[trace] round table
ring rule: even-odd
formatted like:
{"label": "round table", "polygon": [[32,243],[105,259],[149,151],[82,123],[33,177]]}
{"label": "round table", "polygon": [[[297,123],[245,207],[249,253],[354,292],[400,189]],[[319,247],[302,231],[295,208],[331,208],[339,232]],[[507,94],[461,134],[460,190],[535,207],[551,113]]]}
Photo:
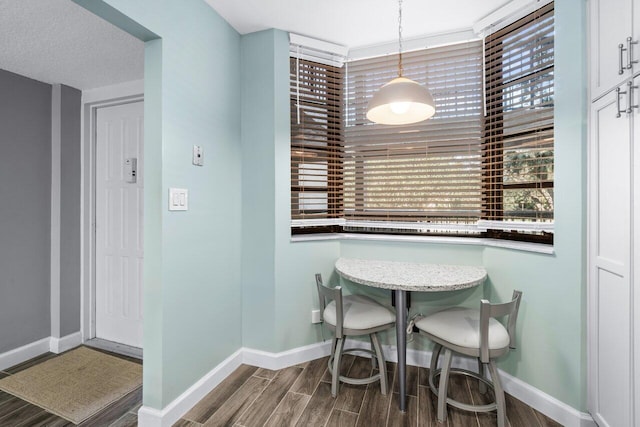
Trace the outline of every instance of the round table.
{"label": "round table", "polygon": [[342,277],[355,283],[373,287],[393,290],[395,294],[396,306],[396,324],[399,388],[399,405],[401,411],[406,411],[406,326],[407,319],[406,300],[406,291],[430,292],[449,291],[465,289],[480,285],[486,280],[487,272],[483,267],[475,266],[433,264],[406,262],[357,259],[349,258],[339,258],[335,264],[335,269]]}

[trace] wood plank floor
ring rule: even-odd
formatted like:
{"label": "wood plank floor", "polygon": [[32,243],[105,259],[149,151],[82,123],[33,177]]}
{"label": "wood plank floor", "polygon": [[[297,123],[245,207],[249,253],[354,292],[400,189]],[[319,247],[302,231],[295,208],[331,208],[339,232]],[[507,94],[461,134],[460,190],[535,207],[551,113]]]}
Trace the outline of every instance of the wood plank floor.
{"label": "wood plank floor", "polygon": [[[41,408],[0,390],[0,427],[51,427],[74,426],[74,424],[66,420],[48,412]],[[142,389],[141,387],[122,398],[79,425],[85,427],[132,427],[137,426],[137,412],[142,403]],[[47,353],[33,359],[0,372],[0,378],[14,374],[42,362],[60,356],[52,353]],[[104,351],[102,352],[141,364],[141,360]]]}
{"label": "wood plank floor", "polygon": [[[365,427],[444,426],[436,421],[436,399],[427,386],[428,369],[409,366],[407,370],[407,413],[401,413],[398,408],[398,387],[396,375],[396,364],[387,362],[389,381],[395,391],[385,396],[380,393],[379,382],[367,386],[341,385],[337,398],[332,398],[330,391],[330,377],[326,368],[328,357],[278,371],[271,371],[245,365],[241,366],[178,421],[173,427],[228,426],[257,427],[262,426],[276,427],[291,426]],[[561,425],[507,394],[507,411],[511,427],[555,427]],[[460,375],[454,375],[450,387],[450,396],[467,403],[485,403],[493,397],[490,391],[487,395],[479,394],[477,382]],[[472,426],[483,427],[496,425],[496,413],[476,414],[449,408],[447,426]],[[345,355],[341,371],[355,377],[367,377],[372,371],[370,359]]]}
{"label": "wood plank floor", "polygon": [[[342,384],[337,399],[330,396],[330,377],[326,369],[327,357],[278,371],[273,371],[242,365],[176,423],[175,427],[228,426],[257,427],[310,426],[344,427],[355,426],[389,426],[441,427],[435,416],[436,399],[427,387],[428,369],[409,366],[407,370],[407,412],[403,414],[398,411],[398,388],[395,363],[387,363],[389,383],[393,385],[393,395],[381,396],[378,383],[362,386]],[[52,427],[73,426],[73,424],[36,406],[4,392],[0,391],[0,426],[23,427]],[[137,425],[137,413],[142,401],[142,392],[139,388],[85,422],[80,426],[132,427]],[[507,408],[511,427],[555,427],[559,424],[507,394]],[[451,397],[470,403],[484,403],[493,396],[478,393],[476,382],[460,376],[453,376],[450,388]],[[496,414],[475,414],[449,408],[447,426],[496,426]],[[341,371],[349,376],[364,377],[371,375],[370,359],[345,355]],[[48,353],[0,372],[0,378],[11,375],[58,355]],[[118,357],[141,364],[141,360],[113,354]]]}

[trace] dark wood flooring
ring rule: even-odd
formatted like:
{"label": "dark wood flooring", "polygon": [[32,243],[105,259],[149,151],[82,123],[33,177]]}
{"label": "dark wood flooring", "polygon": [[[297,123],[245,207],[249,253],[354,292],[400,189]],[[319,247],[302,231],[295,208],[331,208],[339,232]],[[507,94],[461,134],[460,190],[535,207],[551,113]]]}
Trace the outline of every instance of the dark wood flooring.
{"label": "dark wood flooring", "polygon": [[[436,399],[427,386],[428,369],[409,366],[407,370],[408,393],[406,413],[401,413],[398,408],[397,379],[395,374],[396,364],[388,363],[389,384],[393,384],[394,393],[384,396],[380,393],[379,382],[367,386],[341,385],[337,398],[332,398],[330,392],[330,377],[326,368],[327,357],[297,366],[273,371],[242,365],[178,421],[173,427],[228,426],[258,427],[311,426],[344,427],[354,426],[375,427],[426,426],[443,427],[436,419]],[[559,424],[507,394],[508,417],[512,427],[555,427]],[[479,394],[477,382],[460,375],[456,375],[451,378],[450,396],[460,401],[471,403],[485,403],[494,396]],[[496,413],[476,414],[449,408],[447,426],[496,426]],[[341,370],[350,376],[363,377],[369,376],[372,370],[370,359],[345,355]]]}
{"label": "dark wood flooring", "polygon": [[[327,357],[277,371],[273,371],[242,365],[177,422],[173,427],[228,426],[259,427],[310,426],[344,427],[354,426],[377,427],[424,426],[443,427],[436,420],[436,399],[427,387],[428,369],[409,366],[407,370],[407,413],[401,413],[398,408],[396,364],[387,362],[389,381],[395,392],[385,396],[381,395],[378,382],[365,386],[341,385],[338,397],[334,399],[330,394],[330,377],[326,369]],[[0,391],[0,427],[50,427],[73,426],[73,424],[36,406],[4,392]],[[142,401],[141,387],[84,422],[81,426],[133,427],[137,425],[137,413]],[[507,411],[511,427],[555,427],[559,424],[507,394]],[[458,400],[473,403],[480,403],[492,398],[491,392],[487,395],[479,394],[476,382],[461,376],[453,376],[449,394]],[[447,426],[496,426],[496,413],[474,414],[449,407]],[[342,371],[350,376],[365,377],[372,373],[370,359],[345,355]],[[0,379],[58,355],[48,353],[0,372]],[[115,355],[140,364],[138,359]]]}
{"label": "dark wood flooring", "polygon": [[[48,412],[41,408],[0,390],[0,427],[50,427],[73,426],[75,425],[66,420]],[[137,426],[137,412],[142,403],[142,388],[140,387],[79,425],[85,427],[132,427]],[[33,359],[0,372],[0,378],[17,373],[32,366],[58,356],[52,353],[47,353]],[[141,364],[141,360],[119,355],[104,351],[106,353]]]}

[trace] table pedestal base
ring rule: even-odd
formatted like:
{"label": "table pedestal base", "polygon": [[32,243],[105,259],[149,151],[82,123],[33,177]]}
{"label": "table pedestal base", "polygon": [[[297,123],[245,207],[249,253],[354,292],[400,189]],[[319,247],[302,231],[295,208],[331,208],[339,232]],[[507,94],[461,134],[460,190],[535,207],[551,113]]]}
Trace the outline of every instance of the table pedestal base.
{"label": "table pedestal base", "polygon": [[396,326],[398,366],[399,403],[400,412],[406,412],[406,325],[407,321],[406,304],[406,291],[402,290],[394,290],[396,302]]}

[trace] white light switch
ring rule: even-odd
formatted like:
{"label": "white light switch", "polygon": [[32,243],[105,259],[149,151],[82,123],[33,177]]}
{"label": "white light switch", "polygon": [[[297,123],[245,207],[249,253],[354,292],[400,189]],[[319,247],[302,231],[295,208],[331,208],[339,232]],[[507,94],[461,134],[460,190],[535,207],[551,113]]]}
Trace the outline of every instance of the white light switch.
{"label": "white light switch", "polygon": [[202,146],[194,145],[193,148],[193,157],[192,161],[193,165],[199,166],[203,166],[204,158],[204,151]]}
{"label": "white light switch", "polygon": [[188,190],[179,188],[169,188],[169,211],[184,211],[188,210]]}

